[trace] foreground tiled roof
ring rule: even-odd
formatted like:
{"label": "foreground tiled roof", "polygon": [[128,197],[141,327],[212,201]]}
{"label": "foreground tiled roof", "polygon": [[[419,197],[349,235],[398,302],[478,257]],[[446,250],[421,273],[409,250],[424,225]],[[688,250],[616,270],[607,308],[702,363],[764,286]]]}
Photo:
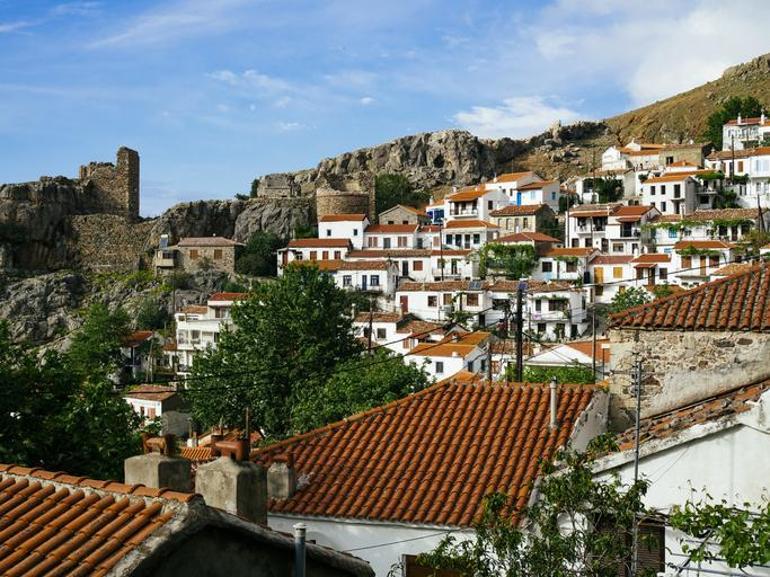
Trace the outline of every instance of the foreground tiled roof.
{"label": "foreground tiled roof", "polygon": [[201,498],[193,494],[146,488],[140,485],[129,485],[16,466],[0,465],[0,575],[104,575],[131,551],[139,547],[159,528],[173,518],[180,505]]}
{"label": "foreground tiled roof", "polygon": [[450,195],[446,198],[451,202],[463,202],[475,200],[484,196],[486,192],[484,184],[481,184],[476,186],[468,187]]}
{"label": "foreground tiled roof", "polygon": [[770,332],[770,271],[766,265],[756,265],[745,272],[707,283],[690,290],[656,300],[650,303],[629,309],[611,316],[611,325],[616,328],[636,328],[662,330],[701,330]]}
{"label": "foreground tiled roof", "polygon": [[[764,380],[757,383],[746,385],[740,387],[715,396],[662,414],[651,416],[640,421],[640,443],[668,438],[696,425],[713,422],[732,417],[748,411],[755,406],[761,395],[770,389],[770,380]],[[631,428],[620,434],[617,439],[620,450],[626,450],[634,448],[635,428]]]}
{"label": "foreground tiled roof", "polygon": [[484,496],[500,490],[514,497],[517,510],[526,505],[542,459],[549,459],[556,448],[568,442],[577,418],[589,404],[593,394],[593,387],[563,385],[559,389],[557,418],[560,425],[553,431],[549,430],[549,385],[534,385],[479,382],[477,376],[463,371],[456,376],[400,400],[265,448],[257,453],[266,464],[291,453],[299,476],[308,480],[291,499],[269,501],[271,513],[383,521],[445,526],[469,526],[480,513]]}

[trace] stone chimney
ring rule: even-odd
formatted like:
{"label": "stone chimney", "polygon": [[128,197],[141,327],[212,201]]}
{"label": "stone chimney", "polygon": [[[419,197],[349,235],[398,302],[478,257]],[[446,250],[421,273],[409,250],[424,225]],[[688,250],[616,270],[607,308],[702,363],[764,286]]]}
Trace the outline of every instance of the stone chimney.
{"label": "stone chimney", "polygon": [[296,475],[293,460],[293,456],[290,452],[287,456],[278,458],[272,463],[267,472],[267,493],[269,498],[282,499],[287,499],[292,497],[296,491]]}
{"label": "stone chimney", "polygon": [[178,491],[186,492],[191,490],[191,474],[190,461],[175,456],[175,435],[166,435],[162,437],[154,437],[144,436],[142,441],[144,454],[128,458],[124,462],[124,476],[126,484],[141,484],[147,487],[156,488],[167,488]]}
{"label": "stone chimney", "polygon": [[266,471],[262,466],[249,462],[249,442],[247,438],[236,441],[220,441],[211,445],[221,456],[215,461],[199,466],[196,473],[195,492],[201,494],[208,506],[219,508],[253,522],[267,525],[267,484]]}

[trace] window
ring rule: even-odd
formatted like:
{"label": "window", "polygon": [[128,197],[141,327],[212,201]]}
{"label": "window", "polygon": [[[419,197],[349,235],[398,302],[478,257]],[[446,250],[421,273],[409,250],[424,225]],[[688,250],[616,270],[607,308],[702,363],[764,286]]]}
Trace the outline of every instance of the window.
{"label": "window", "polygon": [[660,194],[663,195],[666,193],[666,185],[661,185],[660,190]]}
{"label": "window", "polygon": [[682,268],[687,269],[692,268],[692,257],[688,256],[682,256]]}
{"label": "window", "polygon": [[402,223],[401,224],[405,225],[409,224],[409,221],[407,220],[402,220]]}
{"label": "window", "polygon": [[674,198],[680,198],[681,196],[681,185],[679,184],[675,184],[673,194]]}
{"label": "window", "polygon": [[443,295],[443,305],[451,305],[452,303],[452,294],[450,293],[446,293],[444,294]]}
{"label": "window", "polygon": [[544,323],[538,323],[537,326],[537,332],[540,334],[542,334],[546,332],[546,324]]}
{"label": "window", "polygon": [[553,192],[551,192],[551,201],[556,200],[557,194],[555,191]]}
{"label": "window", "polygon": [[317,251],[310,251],[309,253],[309,257],[311,261],[313,261],[317,260]]}
{"label": "window", "polygon": [[553,263],[550,261],[542,261],[541,266],[542,272],[547,273],[552,272],[553,267]]}
{"label": "window", "polygon": [[665,213],[667,209],[667,204],[664,200],[664,202],[661,202],[661,212]]}
{"label": "window", "polygon": [[566,310],[567,306],[567,302],[564,300],[548,300],[548,310],[551,312],[557,312]]}
{"label": "window", "polygon": [[655,185],[650,185],[649,192],[650,190],[650,195],[655,195],[656,191],[654,190],[656,189]]}
{"label": "window", "polygon": [[528,219],[527,217],[524,217],[522,222],[522,226],[524,229],[528,229],[529,226]]}
{"label": "window", "polygon": [[428,296],[428,307],[434,308],[437,307],[437,296],[433,295],[429,295],[431,296]]}
{"label": "window", "polygon": [[352,286],[352,276],[350,275],[344,275],[343,278],[343,287],[348,287]]}
{"label": "window", "polygon": [[353,236],[358,236],[358,229],[353,229]]}
{"label": "window", "polygon": [[213,254],[213,259],[216,260],[221,260],[223,256],[223,254],[222,249],[214,249]]}
{"label": "window", "polygon": [[493,210],[494,205],[492,200],[490,200],[487,202],[487,206],[488,210]]}
{"label": "window", "polygon": [[612,247],[612,251],[617,253],[621,253],[624,252],[624,245],[621,243],[613,243]]}
{"label": "window", "polygon": [[467,294],[466,298],[466,302],[468,306],[478,306],[479,302],[479,295],[477,294]]}
{"label": "window", "polygon": [[712,255],[710,256],[709,257],[709,266],[712,267],[717,267],[719,266],[719,262],[720,260],[719,255]]}
{"label": "window", "polygon": [[623,276],[623,267],[613,267],[613,278],[616,279],[621,279]]}
{"label": "window", "polygon": [[565,271],[569,273],[572,273],[577,272],[577,263],[574,261],[569,261],[565,263]]}
{"label": "window", "polygon": [[397,240],[397,246],[401,248],[407,247],[407,237],[403,236],[399,236]]}
{"label": "window", "polygon": [[391,247],[391,239],[387,237],[383,238],[383,248],[386,249],[390,249]]}
{"label": "window", "polygon": [[377,328],[376,331],[376,337],[378,340],[382,340],[386,338],[386,329],[384,328]]}
{"label": "window", "polygon": [[191,249],[189,253],[190,259],[194,259],[192,260],[199,258],[199,254],[198,250],[194,249]]}
{"label": "window", "polygon": [[368,246],[374,248],[378,246],[378,237],[373,237],[369,236],[367,242]]}
{"label": "window", "polygon": [[737,173],[743,173],[744,171],[744,161],[741,160],[737,162]]}
{"label": "window", "polygon": [[473,234],[473,244],[475,245],[480,244],[480,234]]}
{"label": "window", "polygon": [[672,156],[666,156],[665,163],[667,165],[673,164],[674,160],[674,157]]}
{"label": "window", "polygon": [[676,239],[678,237],[678,233],[676,229],[672,228],[671,228],[669,229],[668,230],[668,238],[672,239]]}
{"label": "window", "polygon": [[327,237],[331,237],[332,233],[331,229],[326,229],[326,235]]}
{"label": "window", "polygon": [[328,260],[329,256],[329,251],[322,251],[322,260]]}
{"label": "window", "polygon": [[436,361],[435,364],[435,373],[438,374],[443,374],[444,370],[444,363],[441,361]]}
{"label": "window", "polygon": [[380,284],[380,279],[379,275],[370,275],[370,286],[379,286]]}
{"label": "window", "polygon": [[336,260],[340,260],[341,258],[341,251],[334,251],[334,259]]}
{"label": "window", "polygon": [[541,312],[542,308],[542,302],[540,299],[536,299],[535,302],[535,311],[537,312]]}
{"label": "window", "polygon": [[665,268],[659,268],[659,276],[660,280],[666,280],[667,278],[667,269]]}
{"label": "window", "polygon": [[423,262],[419,260],[415,260],[414,262],[413,260],[412,267],[413,271],[422,271],[423,269]]}

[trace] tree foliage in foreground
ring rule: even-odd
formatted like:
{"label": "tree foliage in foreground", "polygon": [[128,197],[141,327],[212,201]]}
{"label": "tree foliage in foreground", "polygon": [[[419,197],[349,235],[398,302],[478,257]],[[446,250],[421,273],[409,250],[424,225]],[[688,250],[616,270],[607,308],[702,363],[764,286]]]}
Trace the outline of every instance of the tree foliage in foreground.
{"label": "tree foliage in foreground", "polygon": [[104,303],[95,303],[88,308],[82,325],[75,333],[67,353],[68,366],[84,378],[92,377],[105,378],[113,374],[122,366],[122,355],[120,349],[125,339],[130,333],[128,314],[120,307],[112,313]]}
{"label": "tree foliage in foreground", "polygon": [[[113,391],[113,386],[103,374],[103,366],[94,366],[95,372],[84,372],[81,356],[85,349],[81,347],[75,360],[79,369],[73,370],[69,356],[49,351],[40,359],[28,345],[12,343],[6,324],[0,324],[0,462],[13,463],[105,479],[122,479],[123,459],[139,452],[138,432],[139,420],[127,403]],[[94,343],[98,341],[99,333],[80,336],[80,343]],[[91,323],[84,330],[100,331],[103,325]],[[104,358],[113,358],[105,353]]]}
{"label": "tree foliage in foreground", "polygon": [[629,287],[622,291],[619,291],[613,298],[610,305],[610,313],[617,313],[633,307],[648,303],[651,299],[649,292],[645,289],[641,287]]}
{"label": "tree foliage in foreground", "polygon": [[561,451],[554,458],[560,465],[559,471],[552,463],[543,464],[543,478],[538,488],[538,500],[519,511],[514,510],[516,496],[509,497],[499,493],[491,494],[485,501],[483,513],[475,526],[475,538],[463,541],[451,535],[445,538],[435,550],[419,557],[418,562],[430,568],[455,570],[468,577],[541,577],[545,575],[565,577],[616,577],[621,567],[628,564],[632,556],[631,533],[634,520],[648,514],[643,502],[648,485],[648,481],[640,480],[628,487],[615,476],[604,482],[595,480],[591,465],[594,458],[614,447],[608,437],[600,437],[593,442],[585,452]]}

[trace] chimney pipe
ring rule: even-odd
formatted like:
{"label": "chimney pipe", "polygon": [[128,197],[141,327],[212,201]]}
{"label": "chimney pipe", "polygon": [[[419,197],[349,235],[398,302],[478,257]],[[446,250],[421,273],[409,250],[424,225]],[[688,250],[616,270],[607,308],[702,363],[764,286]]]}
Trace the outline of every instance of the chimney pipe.
{"label": "chimney pipe", "polygon": [[298,523],[293,525],[294,533],[294,548],[295,552],[294,571],[294,577],[305,577],[306,573],[306,525],[303,523]]}
{"label": "chimney pipe", "polygon": [[556,377],[553,377],[550,382],[549,388],[550,390],[550,418],[549,429],[553,431],[557,429],[557,394],[558,396],[557,387],[557,381]]}

